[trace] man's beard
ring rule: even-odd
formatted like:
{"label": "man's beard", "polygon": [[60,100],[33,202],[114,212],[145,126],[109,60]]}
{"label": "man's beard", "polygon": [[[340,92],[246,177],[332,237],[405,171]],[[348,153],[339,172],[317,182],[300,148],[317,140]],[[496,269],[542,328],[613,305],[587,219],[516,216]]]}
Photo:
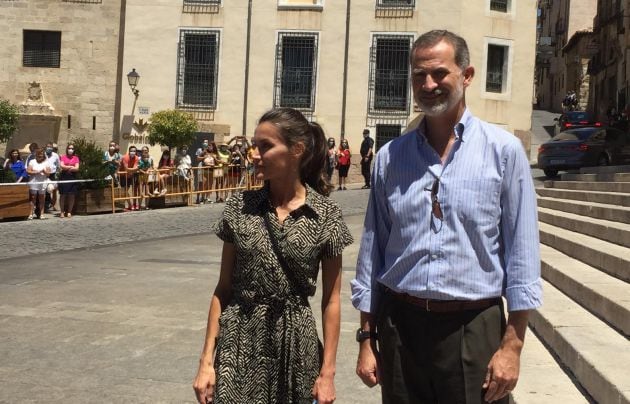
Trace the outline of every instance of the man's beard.
{"label": "man's beard", "polygon": [[[416,101],[417,104],[427,116],[438,116],[446,112],[458,102],[462,99],[463,95],[463,87],[457,86],[452,93],[447,94],[446,98],[441,100],[437,100],[432,104],[426,104],[421,101],[420,96]],[[443,93],[441,89],[437,89],[433,91],[439,95]]]}

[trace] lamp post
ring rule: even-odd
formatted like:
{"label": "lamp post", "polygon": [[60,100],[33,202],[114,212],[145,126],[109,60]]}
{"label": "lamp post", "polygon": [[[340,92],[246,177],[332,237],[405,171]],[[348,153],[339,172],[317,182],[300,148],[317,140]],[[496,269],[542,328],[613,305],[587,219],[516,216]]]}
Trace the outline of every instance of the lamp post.
{"label": "lamp post", "polygon": [[136,71],[134,67],[131,72],[127,74],[128,82],[129,85],[132,91],[132,92],[136,98],[139,96],[139,91],[136,87],[140,78],[140,76]]}
{"label": "lamp post", "polygon": [[135,107],[139,96],[139,90],[136,88],[139,80],[140,76],[136,71],[134,67],[131,72],[127,74],[128,82],[129,85],[133,94],[134,94],[134,101],[133,103],[131,115],[133,116],[135,111]]}

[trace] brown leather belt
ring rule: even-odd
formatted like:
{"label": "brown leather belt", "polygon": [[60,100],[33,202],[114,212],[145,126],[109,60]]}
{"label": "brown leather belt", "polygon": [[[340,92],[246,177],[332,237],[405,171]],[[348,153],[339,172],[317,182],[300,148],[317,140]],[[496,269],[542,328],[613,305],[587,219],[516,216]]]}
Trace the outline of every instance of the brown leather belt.
{"label": "brown leather belt", "polygon": [[500,303],[500,298],[498,297],[478,300],[436,300],[420,298],[404,293],[398,293],[386,287],[384,287],[385,292],[396,298],[396,299],[420,308],[428,312],[446,313],[453,312],[458,312],[470,310],[481,310]]}

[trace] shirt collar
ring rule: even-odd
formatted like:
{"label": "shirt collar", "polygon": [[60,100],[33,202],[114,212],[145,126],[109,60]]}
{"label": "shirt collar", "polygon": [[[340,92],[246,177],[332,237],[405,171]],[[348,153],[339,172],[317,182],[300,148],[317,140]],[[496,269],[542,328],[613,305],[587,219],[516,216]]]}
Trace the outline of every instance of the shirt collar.
{"label": "shirt collar", "polygon": [[[304,204],[295,210],[294,212],[299,213],[305,210],[313,213],[317,216],[321,215],[318,209],[319,205],[318,200],[325,197],[316,192],[309,184],[305,184],[306,190],[306,195]],[[257,192],[258,198],[258,206],[262,209],[270,211],[274,211],[272,205],[269,199],[269,183],[266,181],[264,186]]]}
{"label": "shirt collar", "polygon": [[[471,113],[468,108],[465,108],[464,112],[458,122],[453,129],[456,135],[456,140],[460,140],[463,142],[468,138],[470,131],[465,134],[467,128],[471,126],[473,117]],[[421,143],[427,142],[426,135],[426,117],[421,120],[421,121],[417,128],[418,137]]]}

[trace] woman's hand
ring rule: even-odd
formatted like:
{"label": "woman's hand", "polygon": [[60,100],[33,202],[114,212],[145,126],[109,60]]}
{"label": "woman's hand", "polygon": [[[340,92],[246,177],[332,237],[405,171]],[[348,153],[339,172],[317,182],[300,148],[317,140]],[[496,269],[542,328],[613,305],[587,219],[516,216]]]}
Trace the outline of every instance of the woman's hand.
{"label": "woman's hand", "polygon": [[198,372],[194,381],[193,386],[197,399],[200,404],[204,404],[211,403],[214,398],[214,391],[216,379],[215,371],[213,365],[204,364],[200,364]]}
{"label": "woman's hand", "polygon": [[320,374],[316,380],[312,392],[314,399],[316,399],[318,404],[328,404],[333,403],[336,399],[336,393],[334,383],[334,379],[332,375],[330,376],[322,375]]}

